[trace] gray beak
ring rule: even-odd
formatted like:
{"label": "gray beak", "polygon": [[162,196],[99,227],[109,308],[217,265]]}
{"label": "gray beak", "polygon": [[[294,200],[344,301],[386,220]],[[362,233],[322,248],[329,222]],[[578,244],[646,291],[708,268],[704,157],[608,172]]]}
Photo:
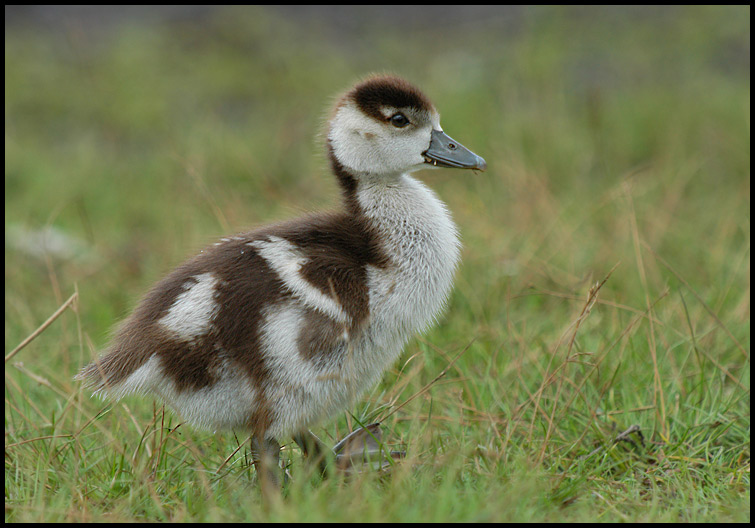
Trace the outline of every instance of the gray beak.
{"label": "gray beak", "polygon": [[426,163],[436,166],[478,170],[485,171],[487,166],[485,160],[451,138],[443,132],[438,130],[433,130],[431,134],[431,141],[429,147],[423,154]]}

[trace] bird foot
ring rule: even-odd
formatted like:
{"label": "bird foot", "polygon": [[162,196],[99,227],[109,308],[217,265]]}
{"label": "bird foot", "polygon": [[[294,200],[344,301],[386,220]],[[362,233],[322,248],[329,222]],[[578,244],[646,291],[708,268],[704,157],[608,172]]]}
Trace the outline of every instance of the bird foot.
{"label": "bird foot", "polygon": [[329,449],[335,457],[335,466],[338,470],[348,474],[360,473],[368,469],[375,470],[385,470],[395,464],[395,461],[405,457],[405,451],[388,450],[382,441],[382,430],[379,422],[355,429],[330,449],[311,431],[295,436],[294,439],[301,449],[305,456],[312,459],[319,464],[321,470],[325,472],[325,454]]}

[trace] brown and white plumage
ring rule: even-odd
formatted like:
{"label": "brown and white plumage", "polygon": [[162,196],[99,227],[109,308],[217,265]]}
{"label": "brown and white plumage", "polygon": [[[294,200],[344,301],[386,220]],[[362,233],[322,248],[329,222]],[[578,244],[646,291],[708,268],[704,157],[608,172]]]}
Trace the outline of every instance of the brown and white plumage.
{"label": "brown and white plumage", "polygon": [[347,408],[361,393],[373,386],[397,358],[408,339],[432,324],[446,302],[459,260],[459,235],[446,207],[430,189],[409,174],[434,165],[485,170],[485,161],[443,134],[436,109],[420,91],[399,77],[375,76],[357,84],[338,101],[332,115],[327,138],[328,157],[343,193],[343,210],[312,215],[225,238],[183,264],[156,285],[120,327],[104,355],[83,369],[77,377],[88,381],[96,392],[116,399],[133,392],[158,395],[187,421],[202,428],[249,430],[256,436],[258,449],[277,452],[277,442],[286,436],[299,434],[317,422]]}

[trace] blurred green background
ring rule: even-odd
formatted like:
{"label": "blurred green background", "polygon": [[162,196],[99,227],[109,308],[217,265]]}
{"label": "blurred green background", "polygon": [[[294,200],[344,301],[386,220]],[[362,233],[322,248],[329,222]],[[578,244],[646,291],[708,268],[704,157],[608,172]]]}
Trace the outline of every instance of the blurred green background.
{"label": "blurred green background", "polygon": [[[595,410],[645,409],[620,425],[640,422],[647,437],[662,443],[691,437],[674,433],[716,423],[737,484],[721,505],[749,496],[750,137],[750,6],[622,6],[604,7],[430,6],[126,7],[5,6],[5,327],[6,355],[78,290],[77,312],[67,312],[6,366],[6,445],[76,427],[54,418],[69,411],[65,396],[79,390],[70,377],[106,344],[109,332],[156,279],[218,237],[311,210],[338,207],[338,194],[323,153],[322,127],[336,96],[369,72],[395,72],[421,87],[440,110],[445,131],[487,160],[489,169],[481,174],[438,171],[418,174],[450,205],[465,246],[456,288],[443,324],[410,346],[404,358],[422,351],[424,366],[416,381],[418,388],[434,377],[457,351],[476,340],[456,366],[464,389],[449,396],[451,421],[474,415],[498,417],[509,429],[497,430],[495,421],[474,428],[472,444],[522,456],[559,480],[554,497],[595,496],[564,486],[563,457],[593,450]],[[40,509],[25,510],[31,500],[47,502],[13,479],[6,486],[6,511],[25,512],[11,519],[50,520]],[[619,265],[600,291],[601,303],[581,327],[575,350],[565,344],[590,287]],[[27,473],[35,454],[14,451],[5,475]],[[600,358],[601,370],[570,371],[575,352]],[[650,521],[618,498],[602,511]],[[701,519],[658,502],[656,513],[675,521]],[[554,371],[581,381],[579,385],[548,385]],[[750,518],[748,508],[693,510],[701,515],[725,511]],[[541,387],[547,412],[526,406]],[[568,409],[582,404],[587,419],[570,421]],[[501,520],[493,509],[481,519]],[[100,404],[86,400],[93,415]],[[394,510],[378,508],[388,519]],[[636,327],[629,321],[645,313]]]}

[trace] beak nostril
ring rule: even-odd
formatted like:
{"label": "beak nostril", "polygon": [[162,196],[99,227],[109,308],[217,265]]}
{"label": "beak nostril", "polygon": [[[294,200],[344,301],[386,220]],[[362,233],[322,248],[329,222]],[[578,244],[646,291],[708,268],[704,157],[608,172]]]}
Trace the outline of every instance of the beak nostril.
{"label": "beak nostril", "polygon": [[448,146],[449,149],[451,150],[455,150],[457,146],[453,143],[449,143]]}

